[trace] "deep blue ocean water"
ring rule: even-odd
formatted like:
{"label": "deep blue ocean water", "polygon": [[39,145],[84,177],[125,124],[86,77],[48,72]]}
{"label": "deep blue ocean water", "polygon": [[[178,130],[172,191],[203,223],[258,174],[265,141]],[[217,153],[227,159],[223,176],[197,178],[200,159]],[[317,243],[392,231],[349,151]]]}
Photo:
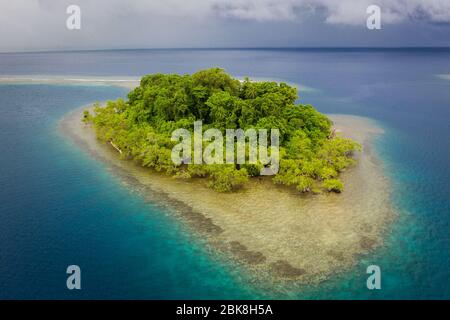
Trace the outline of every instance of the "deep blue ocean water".
{"label": "deep blue ocean water", "polygon": [[[220,66],[239,78],[245,76],[286,81],[300,85],[300,102],[312,104],[322,112],[356,114],[374,119],[387,133],[375,142],[384,167],[393,184],[392,200],[400,215],[386,237],[386,245],[363,259],[354,269],[336,276],[316,287],[306,288],[287,296],[252,287],[230,266],[211,257],[199,239],[194,239],[161,207],[147,202],[131,191],[103,166],[61,135],[58,129],[58,121],[67,112],[87,103],[126,96],[126,89],[106,86],[78,85],[0,85],[0,298],[184,298],[188,299],[205,298],[394,298],[450,298],[450,81],[436,75],[450,73],[450,50],[393,50],[317,49],[313,50],[136,50],[54,53],[0,54],[0,77],[10,75],[32,75],[137,77],[147,73],[160,72],[190,73],[202,68]],[[76,264],[82,268],[82,291],[66,290],[66,266]],[[366,288],[366,266],[376,264],[382,268],[382,290],[370,291]]]}

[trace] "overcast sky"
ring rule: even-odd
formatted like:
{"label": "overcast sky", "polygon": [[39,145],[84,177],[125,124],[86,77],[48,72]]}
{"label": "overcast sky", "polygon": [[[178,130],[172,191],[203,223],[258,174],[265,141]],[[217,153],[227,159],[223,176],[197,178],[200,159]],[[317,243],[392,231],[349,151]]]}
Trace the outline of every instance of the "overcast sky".
{"label": "overcast sky", "polygon": [[[0,0],[0,51],[60,50],[73,49],[131,48],[213,47],[279,47],[360,46],[450,46],[450,0],[258,0]],[[381,9],[382,30],[367,30],[366,25],[366,7],[376,3]],[[81,30],[67,30],[66,25],[67,15],[66,8],[73,4],[81,7]]]}

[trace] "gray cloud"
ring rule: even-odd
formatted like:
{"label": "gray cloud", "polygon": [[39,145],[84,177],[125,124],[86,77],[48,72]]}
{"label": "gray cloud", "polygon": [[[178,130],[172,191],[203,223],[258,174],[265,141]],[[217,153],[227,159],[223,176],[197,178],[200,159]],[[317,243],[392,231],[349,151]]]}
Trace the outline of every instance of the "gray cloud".
{"label": "gray cloud", "polygon": [[[385,45],[449,45],[450,0],[315,0],[126,0],[0,0],[0,50],[73,49],[144,47],[198,47],[255,46]],[[367,34],[365,29],[366,7],[374,2],[381,7],[383,32]],[[80,5],[82,13],[82,31],[69,31],[65,28],[66,8],[72,4]],[[410,32],[419,26],[422,32]]]}
{"label": "gray cloud", "polygon": [[293,20],[299,17],[299,12],[304,11],[323,11],[325,14],[325,21],[329,23],[355,25],[363,23],[366,18],[366,9],[369,5],[376,4],[381,8],[383,22],[388,23],[398,23],[406,19],[423,18],[433,22],[450,22],[450,0],[379,0],[375,1],[371,0],[314,0],[228,0],[215,0],[213,7],[219,15],[223,17],[261,21],[280,20]]}

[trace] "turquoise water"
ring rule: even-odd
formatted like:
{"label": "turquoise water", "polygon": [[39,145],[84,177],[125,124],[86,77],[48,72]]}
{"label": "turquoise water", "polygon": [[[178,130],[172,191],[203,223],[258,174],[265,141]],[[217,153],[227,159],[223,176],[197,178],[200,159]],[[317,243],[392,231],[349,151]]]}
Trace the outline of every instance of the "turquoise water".
{"label": "turquoise water", "polygon": [[[0,298],[185,298],[189,297],[208,298],[225,298],[236,294],[240,297],[254,297],[248,289],[235,290],[236,285],[231,272],[219,264],[214,264],[205,253],[200,243],[190,237],[157,206],[146,203],[137,195],[131,193],[100,164],[83,153],[59,134],[57,127],[58,119],[71,109],[92,101],[124,96],[125,90],[105,87],[28,85],[12,86],[0,86],[2,142],[4,153],[1,160],[2,220],[1,261],[0,266],[1,284]],[[72,264],[78,264],[82,271],[82,291],[72,292],[65,288],[65,269]]]}
{"label": "turquoise water", "polygon": [[[389,231],[383,248],[367,256],[352,270],[335,276],[318,286],[283,295],[253,287],[242,278],[239,271],[208,254],[201,240],[192,238],[165,208],[144,201],[137,193],[133,193],[103,166],[58,133],[58,121],[68,111],[90,102],[126,96],[126,89],[104,86],[49,85],[0,85],[0,138],[2,148],[0,165],[0,298],[148,298],[152,299],[197,298],[395,298],[450,298],[450,167],[450,124],[450,81],[439,78],[436,74],[450,74],[450,51],[446,50],[374,50],[153,50],[23,54],[0,54],[0,75],[138,76],[151,72],[192,72],[203,67],[222,66],[234,75],[282,80],[311,88],[300,92],[301,101],[314,104],[321,112],[357,114],[373,119],[386,130],[386,134],[375,142],[386,172],[393,184],[392,200],[400,217]],[[68,291],[65,286],[65,268],[71,264],[79,264],[82,270],[82,291]],[[382,291],[367,291],[365,267],[375,263],[382,268]]]}

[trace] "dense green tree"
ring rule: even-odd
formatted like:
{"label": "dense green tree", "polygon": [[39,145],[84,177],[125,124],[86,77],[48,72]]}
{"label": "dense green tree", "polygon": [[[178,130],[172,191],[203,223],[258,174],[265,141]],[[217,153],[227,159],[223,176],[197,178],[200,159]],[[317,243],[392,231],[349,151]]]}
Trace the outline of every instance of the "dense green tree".
{"label": "dense green tree", "polygon": [[344,189],[339,179],[339,173],[355,162],[351,155],[361,147],[352,140],[336,136],[332,131],[332,121],[309,105],[295,104],[298,98],[297,89],[284,83],[268,82],[253,82],[247,78],[241,82],[231,77],[221,69],[214,68],[200,71],[192,75],[160,74],[147,75],[142,78],[139,86],[130,92],[126,101],[122,99],[109,102],[103,108],[96,104],[93,115],[86,111],[83,116],[83,121],[92,123],[99,139],[109,143],[119,150],[122,157],[136,160],[146,167],[172,175],[177,178],[190,178],[197,177],[209,179],[209,185],[214,189],[221,192],[233,190],[245,184],[249,177],[258,176],[262,167],[261,163],[237,165],[174,164],[171,159],[171,150],[176,143],[171,140],[171,134],[175,129],[184,128],[192,132],[194,120],[203,120],[203,129],[216,128],[225,133],[225,129],[278,129],[280,133],[280,170],[273,178],[274,183],[295,187],[299,192],[317,192],[321,190],[340,192]]}

